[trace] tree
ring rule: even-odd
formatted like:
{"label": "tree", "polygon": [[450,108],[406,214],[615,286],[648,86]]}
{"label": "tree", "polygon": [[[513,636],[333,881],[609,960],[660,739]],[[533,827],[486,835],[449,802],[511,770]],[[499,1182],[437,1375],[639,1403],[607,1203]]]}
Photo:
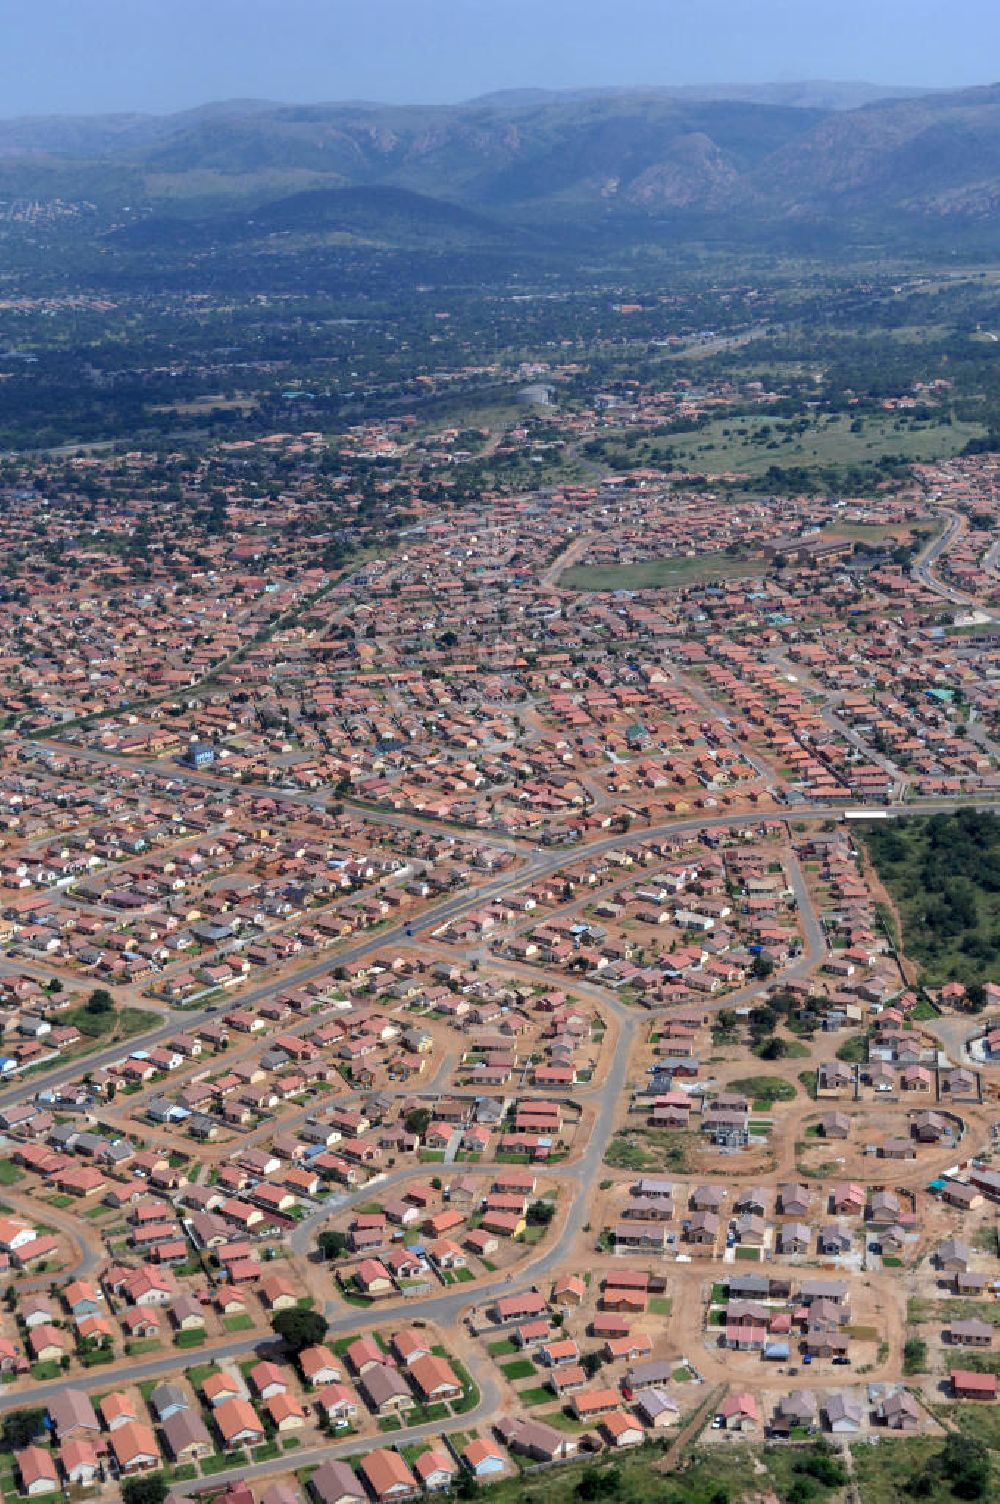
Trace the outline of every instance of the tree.
{"label": "tree", "polygon": [[272,1319],[272,1328],[296,1355],[305,1348],[322,1343],[326,1335],[328,1324],[325,1318],[320,1313],[299,1308],[279,1312]]}
{"label": "tree", "polygon": [[420,1107],[412,1110],[406,1115],[405,1126],[408,1132],[418,1137],[423,1137],[432,1119],[432,1115],[429,1109],[425,1107]]}
{"label": "tree", "polygon": [[18,1450],[30,1445],[44,1431],[45,1410],[41,1408],[13,1411],[4,1417],[0,1436],[5,1451]]}
{"label": "tree", "polygon": [[842,1465],[833,1454],[832,1450],[824,1440],[816,1443],[812,1449],[795,1461],[793,1468],[796,1473],[807,1475],[825,1487],[830,1488],[843,1486],[847,1480],[847,1475]]}
{"label": "tree", "polygon": [[765,1004],[752,1010],[749,1017],[749,1026],[751,1034],[757,1037],[763,1037],[772,1034],[780,1019],[776,1010]]}
{"label": "tree", "polygon": [[928,1349],[926,1341],[918,1337],[911,1337],[905,1341],[903,1352],[903,1372],[908,1375],[926,1371]]}
{"label": "tree", "polygon": [[555,1211],[554,1203],[547,1200],[539,1199],[530,1203],[527,1209],[526,1218],[528,1225],[541,1226],[547,1226],[552,1221]]}
{"label": "tree", "polygon": [[615,1498],[620,1495],[621,1471],[616,1465],[604,1470],[589,1465],[584,1470],[575,1490],[577,1498],[584,1501],[591,1501],[603,1498]]}
{"label": "tree", "polygon": [[974,980],[966,986],[966,1003],[970,1011],[978,1012],[986,1005],[986,995],[983,983]]}
{"label": "tree", "polygon": [[153,1474],[142,1477],[134,1477],[123,1481],[121,1487],[123,1504],[163,1504],[168,1492],[166,1481],[161,1474]]}
{"label": "tree", "polygon": [[983,1443],[963,1433],[953,1432],[948,1435],[942,1452],[937,1460],[942,1476],[949,1481],[952,1492],[958,1499],[975,1500],[984,1497],[988,1492],[990,1480],[990,1459],[989,1452]]}
{"label": "tree", "polygon": [[777,1036],[772,1036],[762,1042],[757,1052],[760,1059],[771,1061],[781,1059],[788,1054],[788,1043]]}
{"label": "tree", "polygon": [[91,993],[86,1004],[86,1012],[92,1015],[102,1015],[114,1010],[114,1004],[112,996],[106,989],[98,988]]}
{"label": "tree", "polygon": [[801,1475],[795,1478],[785,1496],[787,1504],[810,1504],[819,1491],[816,1483],[810,1478]]}
{"label": "tree", "polygon": [[317,1242],[318,1249],[327,1260],[334,1260],[342,1257],[349,1251],[349,1241],[347,1236],[344,1232],[336,1230],[325,1230],[319,1234]]}

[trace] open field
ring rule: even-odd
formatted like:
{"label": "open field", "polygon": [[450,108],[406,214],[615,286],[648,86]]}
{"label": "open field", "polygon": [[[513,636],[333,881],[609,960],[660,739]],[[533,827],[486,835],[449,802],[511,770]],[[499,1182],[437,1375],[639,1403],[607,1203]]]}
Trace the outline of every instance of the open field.
{"label": "open field", "polygon": [[865,834],[869,855],[901,914],[904,950],[921,966],[922,980],[932,987],[954,979],[974,988],[993,979],[998,955],[998,927],[1000,920],[1000,822],[994,816],[963,812],[953,815],[908,818]]}
{"label": "open field", "polygon": [[640,439],[626,449],[610,437],[601,448],[610,463],[627,457],[634,465],[659,464],[715,474],[733,470],[753,476],[765,474],[771,465],[832,466],[872,463],[891,456],[906,461],[923,461],[957,454],[970,439],[981,437],[983,429],[975,423],[956,421],[948,425],[930,422],[917,425],[892,415],[854,419],[840,413],[809,420],[805,418],[782,419],[765,416],[746,418],[727,417],[712,420],[696,430]]}
{"label": "open field", "polygon": [[750,578],[762,576],[768,568],[766,561],[718,553],[692,557],[673,557],[619,566],[575,566],[560,577],[560,585],[570,589],[603,591],[675,588],[716,580]]}

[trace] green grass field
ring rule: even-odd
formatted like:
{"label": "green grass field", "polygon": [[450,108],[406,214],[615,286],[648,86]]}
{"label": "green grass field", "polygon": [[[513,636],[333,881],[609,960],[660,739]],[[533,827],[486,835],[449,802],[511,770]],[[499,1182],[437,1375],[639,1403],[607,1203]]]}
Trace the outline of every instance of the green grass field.
{"label": "green grass field", "polygon": [[846,1063],[864,1063],[868,1056],[868,1044],[867,1037],[861,1033],[851,1036],[836,1049],[836,1059]]}
{"label": "green grass field", "polygon": [[786,1101],[794,1099],[796,1095],[795,1087],[791,1083],[780,1077],[767,1075],[755,1075],[732,1081],[728,1089],[754,1099],[755,1109],[757,1100],[765,1105],[758,1110],[766,1111],[769,1105],[777,1101]]}
{"label": "green grass field", "polygon": [[974,989],[996,979],[996,968],[1000,958],[1000,819],[993,815],[965,809],[955,813],[896,820],[863,835],[872,862],[895,902],[902,920],[902,942],[905,953],[921,966],[921,982],[932,988],[955,979]]}
{"label": "green grass field", "polygon": [[722,417],[697,430],[642,439],[629,449],[609,438],[603,449],[609,460],[626,457],[637,467],[660,465],[716,474],[733,471],[754,476],[763,475],[771,465],[822,466],[869,464],[891,455],[907,461],[923,461],[957,454],[970,439],[983,436],[979,424],[957,421],[947,425],[929,422],[915,425],[894,415],[860,417],[854,430],[851,416],[844,414],[820,414],[809,420],[781,419],[763,414],[759,417]]}
{"label": "green grass field", "polygon": [[673,1169],[679,1173],[685,1173],[689,1167],[690,1140],[686,1134],[666,1129],[637,1128],[620,1131],[611,1142],[605,1155],[605,1162],[609,1167],[642,1171],[653,1167]]}
{"label": "green grass field", "polygon": [[632,590],[677,588],[709,581],[760,577],[766,572],[767,566],[763,560],[735,557],[722,553],[712,553],[694,557],[674,557],[613,566],[575,565],[560,576],[559,583],[563,588],[594,591]]}
{"label": "green grass field", "polygon": [[[863,1444],[852,1447],[858,1496],[867,1504],[908,1504],[915,1498],[929,1500],[931,1504],[942,1504],[958,1497],[950,1488],[946,1479],[932,1477],[929,1492],[918,1491],[910,1485],[923,1471],[928,1461],[940,1454],[942,1442],[938,1436],[905,1438],[881,1439],[878,1447]],[[947,1411],[948,1419],[956,1421],[965,1430],[958,1413],[961,1409],[973,1410],[978,1407],[949,1407]],[[982,1423],[972,1416],[973,1426],[965,1434],[979,1436]],[[986,1411],[995,1407],[980,1407],[988,1429]],[[995,1489],[986,1496],[995,1497]]]}

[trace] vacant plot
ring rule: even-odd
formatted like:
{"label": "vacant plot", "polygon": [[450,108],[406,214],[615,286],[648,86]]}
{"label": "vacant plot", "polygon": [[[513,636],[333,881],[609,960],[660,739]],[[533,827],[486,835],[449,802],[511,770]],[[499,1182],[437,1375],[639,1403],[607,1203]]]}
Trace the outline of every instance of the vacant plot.
{"label": "vacant plot", "polygon": [[564,588],[591,591],[629,591],[676,588],[719,580],[760,577],[768,568],[766,561],[719,552],[692,557],[678,556],[611,566],[574,566],[560,576],[559,584]]}
{"label": "vacant plot", "polygon": [[635,466],[658,465],[714,474],[734,472],[751,476],[764,475],[771,465],[814,467],[871,464],[890,457],[906,463],[956,455],[970,439],[983,436],[980,424],[962,422],[942,423],[913,421],[907,418],[821,414],[784,419],[763,415],[759,418],[719,418],[690,431],[661,434],[624,446],[610,437],[602,447],[603,454],[612,465],[627,461]]}
{"label": "vacant plot", "polygon": [[955,1423],[963,1433],[981,1442],[994,1451],[1000,1450],[1000,1409],[995,1405],[966,1404],[949,1407],[946,1413],[949,1419]]}
{"label": "vacant plot", "polygon": [[[856,1445],[852,1449],[858,1496],[867,1504],[909,1504],[914,1497],[929,1500],[934,1504],[955,1498],[946,1480],[936,1479],[925,1471],[942,1450],[940,1438],[916,1437],[903,1439],[894,1439],[878,1446]],[[923,1492],[925,1476],[930,1488]],[[918,1478],[922,1481],[914,1488],[914,1483]]]}
{"label": "vacant plot", "polygon": [[836,1059],[846,1063],[864,1063],[868,1057],[868,1043],[867,1036],[863,1034],[857,1034],[850,1037],[841,1044],[836,1051]]}
{"label": "vacant plot", "polygon": [[[787,1101],[795,1098],[796,1092],[793,1084],[777,1076],[757,1075],[735,1080],[729,1084],[731,1090],[754,1100],[755,1110],[764,1110],[776,1101]],[[756,1109],[757,1102],[766,1104],[762,1109]]]}
{"label": "vacant plot", "polygon": [[673,1169],[681,1174],[690,1169],[689,1158],[691,1143],[686,1134],[662,1129],[621,1130],[611,1142],[605,1154],[605,1163],[614,1168],[642,1171],[653,1167]]}
{"label": "vacant plot", "polygon": [[965,984],[974,1003],[982,1003],[982,984],[994,980],[1000,959],[1000,820],[993,814],[967,811],[886,822],[886,827],[866,831],[864,838],[873,864],[892,897],[901,916],[903,951],[921,966],[921,981],[932,987],[957,979]]}

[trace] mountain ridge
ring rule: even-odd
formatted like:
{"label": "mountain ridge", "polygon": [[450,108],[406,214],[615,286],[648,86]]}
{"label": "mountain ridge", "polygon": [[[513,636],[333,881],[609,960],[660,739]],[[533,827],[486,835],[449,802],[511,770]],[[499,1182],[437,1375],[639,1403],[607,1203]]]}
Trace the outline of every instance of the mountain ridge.
{"label": "mountain ridge", "polygon": [[[494,238],[496,221],[523,228],[545,224],[551,231],[687,219],[728,234],[856,221],[876,235],[896,234],[903,220],[934,227],[973,223],[1000,238],[1000,84],[872,98],[849,108],[822,108],[804,101],[803,84],[757,86],[754,100],[730,96],[739,86],[705,86],[692,92],[669,89],[517,90],[449,106],[350,103],[278,105],[258,100],[223,101],[173,115],[0,121],[0,198],[74,196],[148,217],[185,217],[203,221],[308,193],[381,188],[417,196],[412,203],[386,198],[381,205],[397,231],[414,224]],[[314,200],[316,228],[329,230],[337,215],[357,216],[372,229],[379,201]],[[296,228],[307,228],[310,203],[295,207]],[[454,219],[459,208],[482,216],[481,223]],[[798,102],[773,102],[783,90]]]}

